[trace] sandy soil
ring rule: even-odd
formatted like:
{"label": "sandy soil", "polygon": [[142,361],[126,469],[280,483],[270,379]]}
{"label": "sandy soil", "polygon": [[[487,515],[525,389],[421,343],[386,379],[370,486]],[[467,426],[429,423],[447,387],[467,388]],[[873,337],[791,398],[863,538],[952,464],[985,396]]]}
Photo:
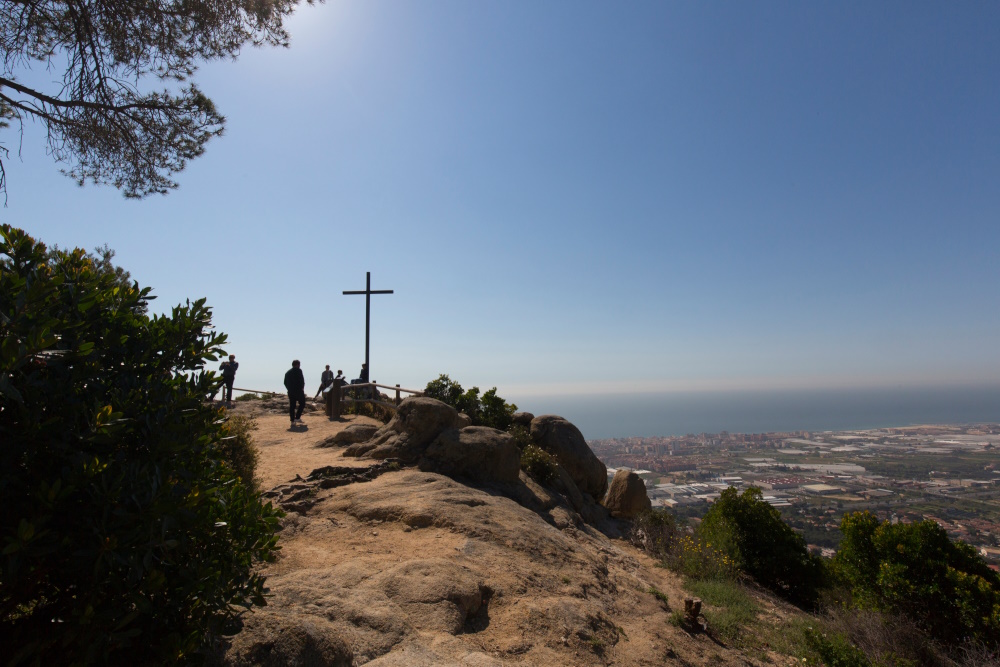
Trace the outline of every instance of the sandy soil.
{"label": "sandy soil", "polygon": [[291,429],[288,414],[272,402],[269,408],[256,401],[234,402],[233,413],[252,415],[259,426],[253,436],[261,454],[258,470],[262,489],[268,489],[293,479],[298,475],[304,478],[314,469],[330,465],[365,467],[371,463],[352,458],[341,458],[342,448],[330,448],[318,446],[321,442],[352,424],[382,424],[368,416],[346,415],[339,420],[333,421],[326,417],[319,402],[307,401],[307,410],[302,417],[303,422]]}

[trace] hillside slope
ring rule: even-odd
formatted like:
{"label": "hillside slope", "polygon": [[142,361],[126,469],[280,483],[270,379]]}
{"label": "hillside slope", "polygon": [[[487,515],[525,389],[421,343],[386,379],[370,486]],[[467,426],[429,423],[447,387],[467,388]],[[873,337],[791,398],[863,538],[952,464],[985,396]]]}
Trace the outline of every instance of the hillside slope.
{"label": "hillside slope", "polygon": [[[289,512],[282,525],[280,558],[263,568],[272,595],[267,607],[246,614],[242,631],[226,640],[223,661],[230,665],[626,665],[722,665],[793,664],[793,659],[774,654],[748,657],[702,634],[690,635],[670,623],[671,610],[684,608],[681,580],[617,536],[625,525],[609,520],[599,530],[583,522],[565,498],[522,474],[519,482],[471,485],[468,481],[391,462],[344,457],[344,448],[323,446],[329,437],[353,424],[372,422],[360,416],[333,423],[316,411],[306,414],[304,429],[289,431],[286,415],[258,414],[262,477],[271,495]],[[654,588],[666,594],[666,605],[649,592]]]}

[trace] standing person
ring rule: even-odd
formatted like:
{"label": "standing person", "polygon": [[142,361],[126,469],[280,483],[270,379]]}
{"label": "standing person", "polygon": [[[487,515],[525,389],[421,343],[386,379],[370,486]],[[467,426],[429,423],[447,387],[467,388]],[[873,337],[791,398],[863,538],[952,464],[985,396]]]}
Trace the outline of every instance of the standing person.
{"label": "standing person", "polygon": [[314,398],[317,398],[323,391],[326,388],[332,384],[334,379],[334,375],[327,364],[321,375],[321,383],[317,392]]}
{"label": "standing person", "polygon": [[[221,363],[220,368],[223,381],[223,399],[227,404],[231,404],[233,386],[237,369],[239,365],[235,360],[235,355],[230,355],[228,360]],[[211,394],[209,401],[214,401],[217,392],[217,390]]]}
{"label": "standing person", "polygon": [[235,355],[230,354],[228,361],[223,362],[220,367],[222,374],[224,386],[223,387],[223,400],[226,401],[227,405],[231,404],[233,387],[237,370],[239,365],[235,359]]}
{"label": "standing person", "polygon": [[288,393],[289,403],[289,411],[291,426],[294,427],[296,421],[301,422],[301,417],[305,404],[305,395],[304,391],[305,383],[303,372],[300,368],[300,361],[295,359],[292,363],[292,368],[287,371],[284,377],[284,385]]}

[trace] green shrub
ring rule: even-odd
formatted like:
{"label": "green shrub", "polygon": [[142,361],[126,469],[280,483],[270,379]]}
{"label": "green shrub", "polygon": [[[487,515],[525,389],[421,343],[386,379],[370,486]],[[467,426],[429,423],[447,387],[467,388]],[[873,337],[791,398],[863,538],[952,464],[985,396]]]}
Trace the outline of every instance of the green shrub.
{"label": "green shrub", "polygon": [[251,489],[259,490],[259,484],[256,476],[256,472],[259,461],[259,452],[253,440],[252,432],[258,430],[258,424],[254,418],[246,415],[231,415],[226,421],[224,428],[227,434],[220,440],[220,453],[225,461],[229,464],[242,482]]}
{"label": "green shrub", "polygon": [[967,642],[983,642],[992,648],[1000,644],[1000,575],[992,571],[970,546],[950,540],[944,530],[931,520],[910,524],[881,522],[868,511],[845,515],[840,526],[844,537],[836,558],[839,570],[848,581],[859,604],[886,612],[897,613],[911,619],[938,641],[954,647]]}
{"label": "green shrub", "polygon": [[522,451],[529,446],[533,444],[530,438],[530,434],[529,429],[521,425],[513,425],[507,430],[513,439],[516,446]]}
{"label": "green shrub", "polygon": [[557,476],[556,463],[554,458],[547,452],[535,445],[529,445],[522,451],[521,458],[521,468],[534,479],[542,484],[546,484],[552,481]]}
{"label": "green shrub", "polygon": [[740,575],[738,564],[728,556],[727,551],[695,535],[683,535],[676,540],[664,560],[664,564],[671,569],[693,579],[717,580],[721,579],[734,580]]}
{"label": "green shrub", "polygon": [[878,667],[955,667],[955,663],[943,655],[938,644],[911,620],[900,615],[853,607],[836,606],[831,608],[824,614],[821,631],[826,637],[841,637],[853,647],[860,651],[871,664]]}
{"label": "green shrub", "polygon": [[654,557],[661,560],[667,559],[678,539],[676,520],[673,514],[665,510],[650,509],[642,512],[633,518],[626,538],[635,546],[642,549]]}
{"label": "green shrub", "polygon": [[260,400],[262,399],[262,395],[255,393],[245,393],[235,397],[234,401],[241,402]]}
{"label": "green shrub", "polygon": [[763,500],[760,489],[752,487],[741,494],[731,487],[724,491],[706,514],[699,528],[699,535],[705,542],[714,544],[731,558],[739,568],[763,586],[797,604],[809,606],[815,605],[820,590],[825,584],[825,573],[822,562],[819,558],[808,553],[804,539],[783,521],[778,511]]}
{"label": "green shrub", "polygon": [[851,644],[843,635],[835,634],[830,636],[810,628],[805,631],[807,643],[809,647],[819,658],[826,667],[872,667],[872,664],[861,650]]}
{"label": "green shrub", "polygon": [[473,425],[490,427],[505,431],[512,425],[512,417],[518,406],[506,402],[497,395],[495,386],[480,397],[479,387],[473,387],[468,390],[463,390],[462,386],[445,374],[441,374],[437,379],[428,383],[425,388],[424,395],[441,401],[468,415]]}
{"label": "green shrub", "polygon": [[508,430],[512,423],[512,418],[517,409],[516,405],[505,402],[503,398],[498,396],[495,386],[483,394],[480,403],[479,420],[481,425],[491,427],[500,430]]}
{"label": "green shrub", "polygon": [[3,224],[0,229],[0,505],[0,634],[13,664],[169,664],[191,658],[210,636],[226,627],[240,607],[264,604],[263,578],[254,571],[255,562],[273,557],[279,512],[241,481],[222,455],[222,413],[203,400],[219,382],[205,365],[222,355],[225,336],[212,331],[211,314],[203,299],[173,308],[169,315],[147,316],[150,289],[128,284],[82,250],[50,252],[22,231]]}

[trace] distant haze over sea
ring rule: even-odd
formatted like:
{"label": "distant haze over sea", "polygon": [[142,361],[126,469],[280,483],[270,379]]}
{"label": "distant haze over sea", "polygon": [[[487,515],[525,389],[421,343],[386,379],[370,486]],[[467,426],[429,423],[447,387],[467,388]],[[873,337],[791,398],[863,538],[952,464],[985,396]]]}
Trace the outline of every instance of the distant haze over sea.
{"label": "distant haze over sea", "polygon": [[553,413],[564,416],[579,427],[587,439],[635,436],[661,436],[719,432],[748,433],[795,431],[850,430],[937,423],[1000,422],[1000,385],[973,387],[787,390],[672,393],[616,394],[604,396],[541,396],[509,397],[519,408],[537,414]]}

